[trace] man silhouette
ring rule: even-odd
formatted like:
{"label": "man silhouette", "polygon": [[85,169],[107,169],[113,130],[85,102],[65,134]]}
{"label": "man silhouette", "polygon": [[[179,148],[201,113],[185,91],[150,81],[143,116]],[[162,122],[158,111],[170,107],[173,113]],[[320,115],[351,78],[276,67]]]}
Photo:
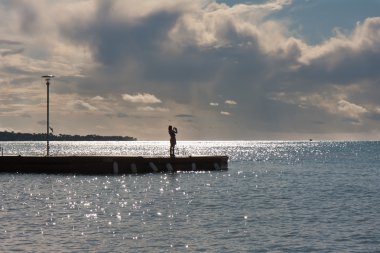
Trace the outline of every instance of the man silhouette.
{"label": "man silhouette", "polygon": [[170,157],[175,157],[175,153],[174,151],[176,143],[176,135],[178,132],[176,127],[173,128],[171,125],[169,125],[168,130],[168,132],[170,136]]}

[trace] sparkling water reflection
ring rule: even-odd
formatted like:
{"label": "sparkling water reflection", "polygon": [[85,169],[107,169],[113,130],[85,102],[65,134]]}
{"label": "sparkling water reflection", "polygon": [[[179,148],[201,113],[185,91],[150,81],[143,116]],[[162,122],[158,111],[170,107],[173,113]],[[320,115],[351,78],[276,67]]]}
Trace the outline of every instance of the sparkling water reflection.
{"label": "sparkling water reflection", "polygon": [[[312,251],[333,252],[376,252],[380,243],[380,203],[379,142],[179,142],[180,155],[226,154],[230,156],[229,172],[211,172],[117,176],[84,176],[0,174],[1,193],[0,212],[0,251],[77,252],[85,251],[104,252],[245,252],[277,251],[282,252],[308,252]],[[168,155],[167,142],[52,142],[51,152],[60,155],[74,154],[79,155]],[[43,155],[44,143],[10,143],[2,143],[6,154]]]}

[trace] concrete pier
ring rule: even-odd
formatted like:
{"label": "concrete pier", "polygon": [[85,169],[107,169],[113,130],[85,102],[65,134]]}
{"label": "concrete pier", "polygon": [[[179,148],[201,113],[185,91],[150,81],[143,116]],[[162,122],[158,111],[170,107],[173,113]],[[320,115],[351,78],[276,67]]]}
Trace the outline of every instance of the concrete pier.
{"label": "concrete pier", "polygon": [[0,156],[0,173],[8,173],[65,174],[103,175],[116,175],[131,174],[154,173],[173,173],[179,171],[219,171],[228,169],[228,156],[201,156],[177,157],[173,158],[167,157],[144,157],[140,156],[136,157],[122,156],[54,156],[48,157],[26,156]]}

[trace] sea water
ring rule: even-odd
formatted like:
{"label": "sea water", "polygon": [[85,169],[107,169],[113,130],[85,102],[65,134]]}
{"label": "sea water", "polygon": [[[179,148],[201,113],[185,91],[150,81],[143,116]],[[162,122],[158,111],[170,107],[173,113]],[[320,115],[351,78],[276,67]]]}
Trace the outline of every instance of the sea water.
{"label": "sea water", "polygon": [[[380,252],[380,142],[277,142],[235,141],[231,142],[178,142],[178,156],[199,155],[229,155],[229,170],[224,172],[194,172],[188,173],[104,176],[10,174],[0,174],[0,252],[22,251],[29,252],[257,252]],[[51,142],[51,155],[137,155],[156,156],[169,155],[169,142]],[[4,155],[44,155],[45,142],[7,142],[0,145],[4,148]]]}

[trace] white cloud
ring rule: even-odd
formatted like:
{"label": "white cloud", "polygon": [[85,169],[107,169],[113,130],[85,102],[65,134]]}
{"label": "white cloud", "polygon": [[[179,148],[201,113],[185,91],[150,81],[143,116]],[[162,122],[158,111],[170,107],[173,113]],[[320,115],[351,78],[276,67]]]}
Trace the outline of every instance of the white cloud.
{"label": "white cloud", "polygon": [[81,100],[76,100],[74,101],[70,101],[68,104],[75,110],[94,111],[97,111],[98,109],[90,104]]}
{"label": "white cloud", "polygon": [[0,127],[0,131],[2,132],[6,132],[4,131],[9,132],[15,131],[13,130],[15,129],[7,128],[6,128]]}
{"label": "white cloud", "polygon": [[[326,59],[327,66],[330,70],[335,67],[340,65],[343,61],[348,60],[352,61],[357,57],[366,52],[380,53],[380,17],[375,17],[371,18],[367,18],[363,23],[357,23],[354,31],[350,34],[345,34],[338,29],[335,30],[336,34],[322,44],[314,46],[310,46],[302,45],[302,56],[299,61],[310,65],[313,61],[320,59]],[[353,60],[352,56],[356,56]]]}
{"label": "white cloud", "polygon": [[361,115],[368,112],[368,110],[362,106],[349,102],[345,100],[339,100],[338,103],[337,109],[342,113],[346,115],[350,118],[358,119]]}
{"label": "white cloud", "polygon": [[[328,92],[308,94],[298,93],[300,92],[292,93],[285,93],[283,92],[272,95],[272,99],[286,103],[296,105],[303,109],[318,108],[323,110],[330,114],[338,116],[357,120],[361,120],[369,110],[364,106],[356,104],[352,102],[347,101],[347,93],[344,92],[348,89],[342,89],[336,88],[331,90]],[[372,112],[376,113],[375,111]]]}
{"label": "white cloud", "polygon": [[163,102],[154,95],[146,93],[139,93],[135,95],[125,94],[122,95],[123,100],[124,100],[128,102],[135,103],[150,104],[154,104],[161,103]]}
{"label": "white cloud", "polygon": [[202,47],[210,47],[217,48],[252,45],[259,41],[261,47],[268,51],[272,51],[278,48],[278,44],[284,40],[283,32],[285,31],[285,27],[279,22],[265,21],[265,17],[270,14],[279,11],[287,5],[291,4],[292,0],[272,0],[262,4],[238,4],[231,6],[222,3],[218,3],[211,1],[202,8],[193,9],[185,11],[169,34],[171,41],[178,47],[182,47],[190,44]]}
{"label": "white cloud", "polygon": [[100,96],[96,96],[94,97],[90,100],[97,101],[104,101],[104,98]]}
{"label": "white cloud", "polygon": [[219,103],[214,102],[210,102],[209,105],[215,107],[219,106]]}
{"label": "white cloud", "polygon": [[143,106],[145,107],[138,107],[137,109],[138,111],[147,112],[165,112],[170,111],[167,108],[159,107]]}
{"label": "white cloud", "polygon": [[237,102],[233,100],[227,100],[226,99],[225,104],[230,105],[237,105]]}
{"label": "white cloud", "polygon": [[231,113],[225,111],[221,111],[220,114],[222,115],[229,116]]}

